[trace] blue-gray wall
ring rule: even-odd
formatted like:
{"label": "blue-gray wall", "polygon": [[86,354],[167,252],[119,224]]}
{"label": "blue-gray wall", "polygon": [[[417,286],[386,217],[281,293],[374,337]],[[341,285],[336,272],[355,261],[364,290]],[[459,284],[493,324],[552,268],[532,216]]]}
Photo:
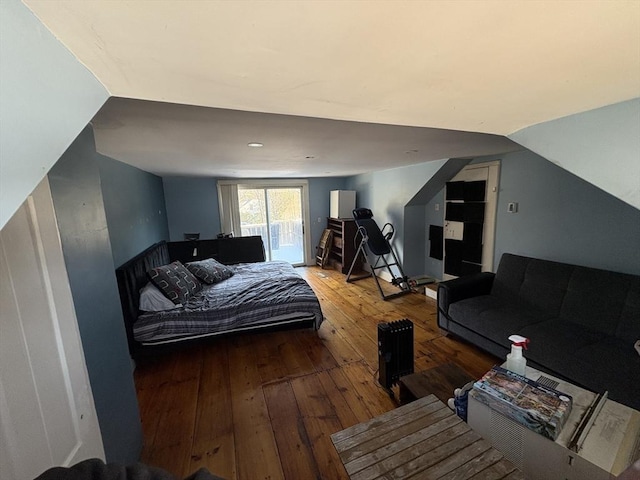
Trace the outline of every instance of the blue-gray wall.
{"label": "blue-gray wall", "polygon": [[[200,233],[202,238],[214,238],[221,230],[216,178],[174,177],[163,177],[164,192],[167,212],[170,239],[174,241],[183,240],[183,233]],[[338,177],[328,177],[326,178],[308,178],[309,192],[312,249],[318,244],[322,233],[326,226],[330,208],[330,190],[345,189],[346,179]]]}
{"label": "blue-gray wall", "polygon": [[169,240],[169,234],[162,178],[102,155],[96,154],[100,172],[103,198],[113,257],[114,266],[118,267],[151,245],[162,240]]}
{"label": "blue-gray wall", "polygon": [[617,197],[636,208],[640,208],[640,97],[631,100],[531,126],[509,135],[509,138],[556,164]]}
{"label": "blue-gray wall", "polygon": [[138,460],[142,444],[142,434],[137,401],[116,279],[100,180],[100,173],[96,156],[93,133],[90,127],[86,127],[53,167],[48,175],[60,233],[62,246],[87,367],[103,441],[107,461],[129,464]]}
{"label": "blue-gray wall", "polygon": [[206,177],[163,177],[163,182],[170,241],[180,241],[184,239],[184,233],[200,233],[200,239],[214,239],[221,231],[217,185],[217,179]]}
{"label": "blue-gray wall", "polygon": [[424,274],[423,266],[425,262],[425,257],[428,253],[425,249],[428,239],[428,225],[425,225],[425,207],[422,205],[407,205],[404,210],[404,254],[401,263],[405,275],[412,276],[416,276]]}
{"label": "blue-gray wall", "polygon": [[445,202],[444,187],[425,205],[424,212],[425,216],[426,242],[424,246],[425,250],[425,267],[423,273],[438,279],[443,279],[443,264],[442,260],[438,260],[430,257],[428,252],[430,247],[428,237],[429,225],[444,227],[444,208]]}
{"label": "blue-gray wall", "polygon": [[[629,273],[640,274],[640,210],[609,194],[532,152],[525,151],[504,155],[501,164],[496,231],[495,257],[497,261],[504,252],[509,252],[574,264]],[[507,202],[518,202],[518,212],[514,214],[507,213]]]}
{"label": "blue-gray wall", "polygon": [[[404,262],[405,236],[410,239],[411,249],[418,242],[414,239],[424,238],[424,231],[412,231],[420,229],[424,230],[424,223],[415,226],[410,222],[405,225],[405,206],[440,169],[445,164],[447,160],[438,160],[415,165],[380,171],[349,177],[346,183],[346,189],[356,191],[356,202],[358,207],[370,208],[374,214],[374,218],[380,227],[389,222],[395,227],[395,234],[392,243],[408,275],[419,274],[423,265],[417,266],[412,261]],[[415,217],[415,209],[410,214]]]}
{"label": "blue-gray wall", "polygon": [[[318,245],[323,231],[327,226],[327,218],[330,212],[330,192],[333,190],[345,190],[346,178],[340,177],[327,177],[323,178],[308,178],[309,186],[310,218],[311,224],[311,244],[313,250]],[[311,253],[315,255],[315,251]]]}

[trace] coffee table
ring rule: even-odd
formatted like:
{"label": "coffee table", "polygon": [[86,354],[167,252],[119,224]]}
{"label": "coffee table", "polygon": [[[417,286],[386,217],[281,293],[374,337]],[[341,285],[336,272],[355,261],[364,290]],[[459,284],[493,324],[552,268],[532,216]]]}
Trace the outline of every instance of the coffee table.
{"label": "coffee table", "polygon": [[371,420],[351,427],[330,436],[351,480],[400,479],[467,479],[472,478],[499,479],[524,479],[522,473],[497,450],[465,424],[447,407],[432,394],[390,411]]}
{"label": "coffee table", "polygon": [[454,363],[447,363],[424,371],[404,376],[399,379],[399,400],[402,405],[433,393],[442,402],[446,403],[448,398],[452,398],[454,389],[458,388],[475,379],[468,374]]}

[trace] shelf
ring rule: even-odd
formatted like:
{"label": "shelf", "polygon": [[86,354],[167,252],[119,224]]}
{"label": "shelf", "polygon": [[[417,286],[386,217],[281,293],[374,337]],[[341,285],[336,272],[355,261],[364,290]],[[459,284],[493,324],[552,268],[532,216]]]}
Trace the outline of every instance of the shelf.
{"label": "shelf", "polygon": [[[335,269],[340,271],[344,274],[347,274],[357,250],[354,244],[354,239],[357,231],[357,227],[353,219],[345,219],[327,218],[327,228],[331,229],[334,233],[334,237],[333,244],[330,251],[330,263]],[[354,270],[361,270],[362,266],[362,262],[357,262]]]}

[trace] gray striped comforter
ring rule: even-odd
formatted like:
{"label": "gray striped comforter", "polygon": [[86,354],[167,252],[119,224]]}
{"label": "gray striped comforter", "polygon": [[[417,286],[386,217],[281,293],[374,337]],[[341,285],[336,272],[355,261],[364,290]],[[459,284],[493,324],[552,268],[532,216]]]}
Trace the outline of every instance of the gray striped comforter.
{"label": "gray striped comforter", "polygon": [[323,319],[319,302],[315,294],[308,284],[294,269],[289,263],[278,261],[234,265],[230,268],[234,269],[234,276],[214,285],[205,285],[202,291],[192,296],[182,308],[163,312],[147,313],[140,315],[134,325],[134,336],[137,341],[145,343],[154,343],[193,337],[270,324],[293,319],[313,319],[317,330]]}

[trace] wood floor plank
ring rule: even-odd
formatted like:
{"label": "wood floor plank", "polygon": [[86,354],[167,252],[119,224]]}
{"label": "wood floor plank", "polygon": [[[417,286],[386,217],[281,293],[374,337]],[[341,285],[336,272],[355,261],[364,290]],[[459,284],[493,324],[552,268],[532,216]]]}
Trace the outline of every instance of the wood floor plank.
{"label": "wood floor plank", "polygon": [[359,423],[358,418],[354,412],[343,394],[343,391],[336,385],[329,373],[330,372],[324,371],[316,375],[332,405],[341,424],[343,429]]}
{"label": "wood floor plank", "polygon": [[316,371],[319,372],[331,369],[338,366],[338,362],[335,357],[331,354],[330,350],[326,348],[321,337],[315,330],[309,329],[304,329],[295,331],[295,336],[298,341],[300,347],[307,355]]}
{"label": "wood floor plank", "polygon": [[447,337],[439,337],[430,342],[430,347],[434,352],[439,353],[450,360],[455,363],[472,376],[476,378],[479,378],[496,364],[497,359],[491,355],[474,348],[470,348],[469,344],[463,341]]}
{"label": "wood floor plank", "polygon": [[372,371],[362,362],[356,362],[343,366],[343,371],[354,387],[362,397],[369,411],[375,416],[380,415],[396,407],[397,406],[384,389],[377,385]]}
{"label": "wood floor plank", "polygon": [[287,370],[287,375],[290,377],[303,376],[312,373],[316,371],[314,364],[307,354],[306,349],[302,348],[294,331],[288,332],[278,332],[276,337],[279,342],[279,347],[278,352]]}
{"label": "wood floor plank", "polygon": [[296,397],[296,400],[303,418],[304,425],[312,446],[312,451],[317,464],[322,466],[320,473],[322,479],[333,480],[348,479],[345,469],[330,439],[330,434],[342,430],[342,425],[322,385],[315,375],[310,375],[291,380],[291,385]]}
{"label": "wood floor plank", "polygon": [[326,318],[317,333],[319,338],[324,346],[331,354],[339,365],[343,365],[352,362],[357,361],[361,358],[351,344],[348,337],[343,336],[341,332],[335,326],[336,320]]}
{"label": "wood floor plank", "polygon": [[278,383],[273,383],[263,388],[280,457],[288,459],[282,465],[285,479],[293,480],[304,479],[317,479],[321,478],[320,472],[312,451],[312,446],[304,426],[304,421],[298,407],[295,396],[289,382],[285,381]]}
{"label": "wood floor plank", "polygon": [[332,321],[342,336],[349,339],[350,344],[357,354],[357,359],[364,359],[370,365],[375,365],[377,362],[377,339],[372,332],[367,330],[367,322],[363,322],[364,326],[358,324],[352,321],[350,317],[335,307],[327,308],[328,314],[331,314]]}
{"label": "wood floor plank", "polygon": [[331,369],[328,373],[334,383],[340,391],[345,400],[358,421],[357,423],[364,422],[374,417],[374,415],[367,407],[363,396],[354,388],[352,384],[345,375],[342,369]]}
{"label": "wood floor plank", "polygon": [[[425,370],[452,361],[476,379],[499,360],[464,342],[444,336],[437,325],[435,301],[423,295],[411,294],[383,301],[372,278],[348,284],[338,271],[310,267],[298,269],[318,295],[325,319],[318,332],[310,329],[250,334],[217,339],[201,346],[181,350],[138,363],[134,374],[144,435],[142,461],[165,468],[181,479],[203,465],[228,480],[302,478],[347,479],[347,473],[330,439],[332,434],[393,410],[397,405],[377,383],[377,323],[409,318],[414,324],[415,371]],[[479,459],[477,478],[494,478],[498,475],[509,475],[499,461],[487,466],[487,459]],[[409,468],[409,475],[432,467],[446,457],[446,442],[442,448],[424,457],[428,462]],[[398,441],[417,442],[409,432]],[[366,467],[355,474],[368,479]],[[389,458],[389,469],[401,468]],[[395,287],[386,285],[384,290],[395,291]]]}
{"label": "wood floor plank", "polygon": [[202,372],[198,394],[197,411],[190,465],[190,471],[192,472],[204,467],[217,475],[230,479],[236,478],[234,426],[231,401],[231,396],[227,342],[219,342],[218,347],[207,349],[204,354]]}
{"label": "wood floor plank", "polygon": [[238,337],[238,341],[232,343],[229,349],[229,368],[234,430],[237,476],[238,480],[251,480],[256,479],[273,480],[284,479],[284,476],[262,388],[260,376],[251,345],[246,338]]}
{"label": "wood floor plank", "polygon": [[175,476],[184,477],[189,471],[190,458],[197,407],[197,399],[199,384],[199,380],[194,378],[173,382],[164,386],[162,390],[163,409],[158,417],[158,421],[152,447],[146,451],[148,456],[143,457],[143,461],[167,470]]}
{"label": "wood floor plank", "polygon": [[264,335],[256,336],[253,345],[254,353],[262,383],[264,384],[279,380],[285,379],[288,373],[286,366],[279,353],[280,343],[280,339],[272,333],[265,333]]}

